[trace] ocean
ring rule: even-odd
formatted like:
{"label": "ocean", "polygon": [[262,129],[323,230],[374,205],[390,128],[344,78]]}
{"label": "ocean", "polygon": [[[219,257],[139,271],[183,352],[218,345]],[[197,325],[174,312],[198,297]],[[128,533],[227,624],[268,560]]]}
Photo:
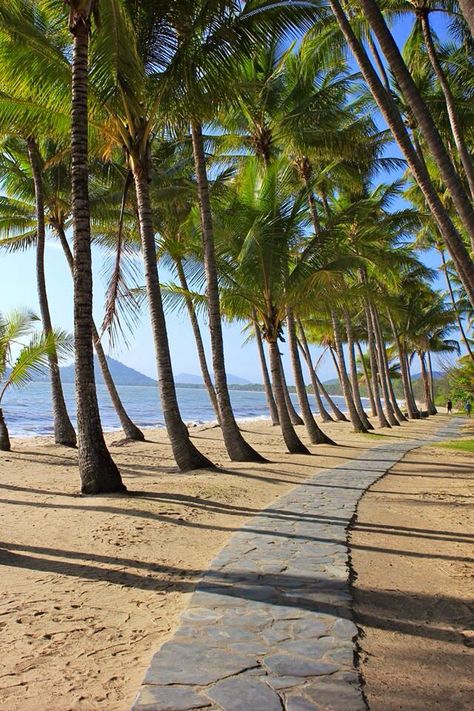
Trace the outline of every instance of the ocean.
{"label": "ocean", "polygon": [[[50,390],[49,383],[34,382],[21,389],[9,389],[3,401],[3,412],[11,435],[16,436],[50,435],[53,431],[52,422]],[[157,388],[153,386],[120,386],[119,390],[125,407],[132,420],[140,427],[163,427],[164,423]],[[197,388],[176,388],[183,420],[187,423],[202,423],[216,420],[206,390]],[[231,398],[236,418],[245,420],[267,418],[268,414],[264,393],[256,391],[230,391]],[[120,430],[120,425],[105,386],[97,385],[103,427],[105,431]],[[75,417],[74,384],[65,382],[63,386],[67,407],[74,425]],[[346,408],[341,397],[334,398],[341,410]],[[310,395],[310,402],[314,412],[318,412],[314,397]],[[292,392],[291,397],[296,406],[296,395]]]}

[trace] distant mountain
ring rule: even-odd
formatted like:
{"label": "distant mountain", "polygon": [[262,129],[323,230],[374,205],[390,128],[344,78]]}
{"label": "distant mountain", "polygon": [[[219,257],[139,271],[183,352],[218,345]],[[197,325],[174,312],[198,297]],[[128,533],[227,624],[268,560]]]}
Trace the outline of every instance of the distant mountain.
{"label": "distant mountain", "polygon": [[[120,386],[131,385],[156,385],[156,381],[112,358],[106,357],[112,377],[116,385]],[[63,383],[74,383],[74,364],[60,368],[61,378]],[[95,357],[94,361],[96,380],[98,384],[103,384],[104,382],[100,365]],[[46,371],[44,374],[38,375],[33,379],[36,381],[49,381],[49,376]]]}
{"label": "distant mountain", "polygon": [[[193,374],[185,373],[181,373],[175,376],[175,381],[177,384],[194,385],[203,385],[204,383],[202,376]],[[229,385],[249,385],[250,381],[247,380],[229,373],[227,376],[227,381]]]}

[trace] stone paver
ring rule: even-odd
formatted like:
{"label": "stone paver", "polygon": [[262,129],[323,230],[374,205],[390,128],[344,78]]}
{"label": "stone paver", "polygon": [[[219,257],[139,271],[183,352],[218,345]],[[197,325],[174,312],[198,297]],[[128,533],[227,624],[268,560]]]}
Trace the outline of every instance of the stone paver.
{"label": "stone paver", "polygon": [[363,453],[361,458],[319,473],[277,500],[236,532],[214,560],[198,586],[173,638],[162,646],[154,656],[131,711],[189,711],[200,708],[215,711],[361,711],[366,708],[354,663],[356,628],[352,620],[351,599],[348,577],[347,527],[365,490],[413,448],[455,434],[460,424],[453,419],[429,439],[385,443]]}

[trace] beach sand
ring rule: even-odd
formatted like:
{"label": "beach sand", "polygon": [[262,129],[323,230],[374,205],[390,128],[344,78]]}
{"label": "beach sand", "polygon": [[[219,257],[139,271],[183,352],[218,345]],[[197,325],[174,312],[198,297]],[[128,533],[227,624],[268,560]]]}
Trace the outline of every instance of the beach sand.
{"label": "beach sand", "polygon": [[[333,423],[323,428],[342,447],[312,446],[315,457],[286,455],[279,431],[264,421],[242,423],[245,435],[270,462],[256,465],[230,464],[225,454],[219,428],[207,426],[192,428],[193,440],[222,470],[181,474],[176,470],[163,430],[147,431],[147,443],[111,447],[131,496],[80,497],[76,452],[55,446],[46,438],[14,440],[12,453],[0,453],[1,575],[0,582],[0,708],[4,711],[49,711],[90,710],[125,711],[130,706],[153,653],[171,634],[200,575],[234,530],[282,494],[320,470],[363,455],[364,449],[389,441],[378,435],[354,435],[349,424]],[[442,424],[442,416],[383,432],[387,437],[428,436]],[[116,434],[108,434],[109,444],[118,439]],[[460,598],[459,590],[449,593]],[[448,500],[443,509],[447,516]],[[303,428],[298,429],[304,440]]]}
{"label": "beach sand", "polygon": [[474,706],[474,460],[471,454],[434,447],[423,447],[410,453],[364,495],[359,505],[357,522],[351,536],[352,566],[357,576],[354,586],[356,622],[363,630],[360,658],[366,693],[371,711],[425,711],[431,709],[446,711],[468,711]]}

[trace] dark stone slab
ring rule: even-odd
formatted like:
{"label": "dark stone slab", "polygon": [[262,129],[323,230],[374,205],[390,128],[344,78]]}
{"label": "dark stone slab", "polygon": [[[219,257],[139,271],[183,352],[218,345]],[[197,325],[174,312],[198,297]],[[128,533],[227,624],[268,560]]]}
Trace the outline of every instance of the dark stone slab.
{"label": "dark stone slab", "polygon": [[209,698],[220,706],[225,711],[283,711],[283,707],[279,696],[263,681],[258,678],[247,678],[236,677],[219,682],[206,691]]}
{"label": "dark stone slab", "polygon": [[299,657],[289,654],[277,653],[277,654],[266,656],[263,661],[266,668],[274,674],[286,676],[312,677],[313,676],[332,674],[338,670],[339,666],[303,657]]}
{"label": "dark stone slab", "polygon": [[172,686],[168,687],[164,686],[148,686],[143,688],[136,702],[132,707],[132,711],[188,711],[191,709],[209,708],[211,704],[209,700],[201,696],[192,689],[185,686]]}
{"label": "dark stone slab", "polygon": [[192,644],[165,644],[153,659],[145,677],[145,684],[169,685],[174,684],[206,685],[258,665],[254,655],[228,654],[219,648],[206,646],[196,641]]}

